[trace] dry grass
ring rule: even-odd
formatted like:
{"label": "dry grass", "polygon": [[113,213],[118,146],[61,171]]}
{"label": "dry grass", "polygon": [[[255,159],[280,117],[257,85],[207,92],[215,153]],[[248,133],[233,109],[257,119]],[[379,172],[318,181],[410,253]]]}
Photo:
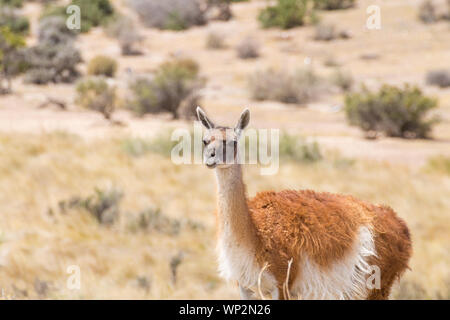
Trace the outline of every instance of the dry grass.
{"label": "dry grass", "polygon": [[[174,166],[167,157],[151,152],[135,157],[123,150],[123,138],[86,141],[77,136],[58,132],[38,135],[0,134],[0,211],[2,215],[0,222],[0,287],[20,298],[112,298],[161,299],[238,298],[238,290],[234,285],[225,283],[218,278],[215,260],[214,217],[215,201],[213,173],[202,166]],[[414,243],[414,252],[410,267],[393,296],[399,298],[448,298],[448,289],[450,258],[450,236],[448,232],[450,225],[450,177],[413,171],[405,167],[357,161],[349,166],[338,166],[329,154],[325,160],[314,164],[282,162],[278,174],[270,177],[259,175],[258,167],[247,167],[246,178],[250,195],[264,189],[307,188],[352,194],[362,199],[392,206],[410,226]],[[87,196],[97,187],[107,188],[112,186],[119,188],[124,192],[119,221],[109,227],[100,224],[91,216],[75,210],[63,215],[56,210],[49,216],[48,209],[57,207],[58,202],[76,195]],[[202,228],[184,228],[177,234],[154,232],[136,232],[127,228],[128,215],[155,206],[171,219],[189,219],[202,224]],[[70,291],[65,286],[68,276],[65,269],[70,265],[78,265],[81,269],[81,291]],[[173,282],[173,261],[177,261],[176,282]]]}
{"label": "dry grass", "polygon": [[[135,29],[142,37],[141,56],[122,57],[121,43],[95,28],[77,38],[77,44],[85,62],[98,55],[106,55],[119,61],[115,80],[119,95],[123,95],[130,74],[139,75],[151,72],[170,57],[193,57],[200,62],[202,75],[207,79],[202,104],[219,124],[233,124],[243,106],[250,106],[252,114],[252,126],[258,128],[283,128],[319,142],[323,159],[319,161],[298,161],[313,153],[297,148],[287,150],[278,174],[270,177],[260,176],[258,168],[249,166],[246,171],[249,194],[268,189],[306,188],[351,194],[368,201],[389,204],[406,220],[412,231],[414,250],[411,267],[393,293],[392,298],[449,299],[450,275],[450,178],[448,174],[450,151],[450,91],[425,85],[424,77],[428,71],[447,68],[450,45],[447,23],[422,24],[417,17],[420,1],[379,1],[382,8],[382,30],[362,29],[371,0],[359,0],[355,9],[320,12],[325,21],[353,34],[350,40],[327,42],[313,41],[314,25],[297,28],[285,32],[278,29],[263,30],[255,17],[268,3],[264,0],[233,4],[233,19],[229,22],[211,22],[208,27],[194,27],[182,32],[161,31],[145,27],[134,10],[127,6],[128,1],[114,0],[114,6],[135,23]],[[76,94],[75,85],[58,84],[35,86],[24,83],[20,77],[14,81],[14,94],[0,97],[0,292],[19,298],[54,298],[219,299],[238,298],[238,288],[219,279],[216,268],[214,213],[215,207],[214,180],[212,172],[200,166],[174,166],[166,156],[171,145],[164,136],[165,128],[187,127],[187,123],[153,115],[139,119],[120,109],[113,116],[127,125],[112,126],[95,112],[82,112],[74,104]],[[343,99],[342,93],[326,95],[302,108],[293,108],[278,102],[253,100],[247,86],[248,76],[256,70],[281,69],[287,66],[303,66],[309,60],[320,74],[330,74],[330,51],[335,61],[355,76],[355,89],[362,83],[375,88],[383,83],[400,85],[406,82],[423,86],[425,91],[440,99],[439,115],[444,119],[433,131],[434,140],[404,141],[392,138],[375,141],[363,140],[360,131],[346,125],[343,113],[338,111]],[[95,188],[124,191],[117,220],[110,226],[101,224],[81,207],[61,212],[58,202],[78,197],[85,199],[94,193]],[[240,60],[233,49],[242,39],[243,34],[257,38],[264,50],[258,59]],[[22,10],[32,22],[28,45],[36,44],[38,19],[43,8],[39,2],[27,2]],[[213,52],[204,46],[208,30],[217,27],[224,31],[229,47]],[[81,291],[70,291],[66,287],[68,265],[81,266]],[[48,97],[67,101],[68,111],[36,108]],[[345,158],[327,153],[327,147],[337,148]],[[189,225],[186,221],[202,227],[182,227],[174,233],[170,226]],[[131,222],[143,215],[145,221],[129,227]],[[364,60],[360,56],[376,56],[378,59]],[[149,143],[141,137],[157,137]],[[80,71],[86,72],[87,64],[82,63]]]}

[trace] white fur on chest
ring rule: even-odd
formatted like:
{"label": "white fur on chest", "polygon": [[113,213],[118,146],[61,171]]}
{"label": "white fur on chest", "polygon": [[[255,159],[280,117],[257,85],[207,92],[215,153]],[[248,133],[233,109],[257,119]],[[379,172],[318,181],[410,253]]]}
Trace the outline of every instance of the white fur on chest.
{"label": "white fur on chest", "polygon": [[[256,261],[255,254],[251,252],[246,248],[231,239],[226,234],[222,234],[219,239],[217,248],[218,254],[219,271],[221,276],[227,280],[231,280],[238,281],[240,285],[249,288],[255,286],[257,283],[260,269]],[[223,233],[228,233],[225,229]]]}
{"label": "white fur on chest", "polygon": [[304,257],[299,268],[299,275],[297,279],[290,289],[292,297],[301,297],[301,299],[366,299],[368,292],[366,280],[371,270],[368,261],[368,257],[376,255],[376,251],[372,233],[368,227],[362,226],[360,230],[351,251],[340,261],[336,262],[325,271],[317,265],[309,257]]}

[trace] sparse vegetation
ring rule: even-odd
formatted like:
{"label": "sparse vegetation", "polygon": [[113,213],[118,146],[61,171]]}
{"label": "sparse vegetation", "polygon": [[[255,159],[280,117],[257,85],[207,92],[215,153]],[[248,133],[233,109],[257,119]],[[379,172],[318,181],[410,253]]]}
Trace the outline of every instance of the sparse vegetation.
{"label": "sparse vegetation", "polygon": [[204,0],[202,1],[207,3],[203,10],[204,11],[206,20],[216,20],[227,21],[232,18],[232,12],[230,6],[230,0]]}
{"label": "sparse vegetation", "polygon": [[353,86],[354,82],[353,76],[350,72],[346,72],[340,69],[338,69],[332,74],[331,81],[331,82],[343,91],[346,92],[351,90]]}
{"label": "sparse vegetation", "polygon": [[[115,11],[112,5],[109,0],[72,0],[69,5],[76,5],[83,9],[80,11],[81,15],[80,19],[81,23],[81,32],[87,32],[93,27],[104,25],[113,19],[115,15]],[[57,16],[66,17],[66,6],[50,6],[46,8],[46,9],[42,17],[44,18],[50,16]]]}
{"label": "sparse vegetation", "polygon": [[109,77],[114,77],[115,74],[117,70],[117,63],[114,59],[107,56],[103,56],[101,55],[95,57],[91,59],[88,65],[87,73],[90,75],[104,76]]}
{"label": "sparse vegetation", "polygon": [[206,47],[209,49],[215,49],[213,50],[222,49],[226,48],[224,34],[221,33],[216,31],[210,31],[207,36],[206,41]]}
{"label": "sparse vegetation", "polygon": [[[213,298],[238,298],[236,287],[228,285],[217,276],[217,264],[213,263],[215,254],[211,244],[214,240],[215,229],[212,215],[215,207],[214,190],[203,187],[206,183],[213,184],[214,175],[201,166],[191,165],[176,166],[169,159],[149,153],[143,158],[126,157],[118,139],[110,137],[90,140],[62,132],[39,134],[0,134],[1,149],[0,170],[4,179],[0,179],[0,187],[8,198],[16,197],[17,203],[27,203],[27,212],[23,214],[23,206],[9,206],[2,217],[0,226],[10,225],[0,233],[2,247],[12,244],[8,262],[0,270],[6,289],[14,283],[21,283],[19,289],[27,292],[27,298],[39,298],[35,289],[36,277],[58,285],[62,275],[66,275],[66,263],[49,265],[49,261],[77,262],[83,272],[83,277],[94,280],[84,282],[78,294],[52,285],[48,291],[48,297],[75,298],[82,294],[86,299],[105,298],[136,298],[161,299],[187,297],[202,299]],[[407,272],[393,298],[441,299],[448,296],[448,255],[442,254],[448,247],[449,204],[446,198],[448,193],[447,176],[408,169],[402,166],[358,159],[349,172],[331,165],[326,161],[289,161],[285,158],[273,183],[261,176],[258,167],[250,166],[246,175],[249,182],[249,193],[273,187],[308,188],[355,195],[368,201],[388,204],[395,208],[409,224],[416,244],[410,265],[413,270]],[[69,203],[72,198],[92,198],[91,203],[101,203],[95,192],[95,187],[106,193],[114,188],[126,194],[118,204],[119,214],[113,225],[101,224],[95,215],[83,208],[67,208],[64,214],[59,214],[59,199]],[[185,252],[182,264],[178,268],[176,290],[166,291],[172,277],[170,262],[181,251]],[[53,214],[45,214],[48,204],[41,198],[49,193]],[[133,283],[145,276],[147,280],[140,281],[151,288],[148,292]],[[39,250],[44,242],[46,249],[31,258],[27,253]],[[181,224],[180,233],[173,235],[172,225]],[[142,228],[138,225],[140,212],[151,212],[142,215]],[[37,182],[37,175],[46,180],[45,184]],[[162,218],[154,218],[159,207]],[[14,234],[31,234],[15,239]],[[21,272],[19,266],[26,267],[27,272]],[[405,202],[405,194],[412,200]],[[295,136],[292,143],[300,141]],[[352,183],[347,182],[351,173]],[[431,244],[436,250],[429,250]]]}
{"label": "sparse vegetation", "polygon": [[77,104],[85,108],[99,112],[103,115],[105,119],[110,120],[113,112],[114,112],[116,104],[116,96],[115,87],[109,85],[106,80],[99,78],[88,78],[83,80],[79,81],[76,87],[77,94],[76,101]]}
{"label": "sparse vegetation", "polygon": [[0,27],[8,27],[12,32],[26,36],[28,34],[30,26],[28,18],[17,13],[12,8],[8,7],[0,7]]}
{"label": "sparse vegetation", "polygon": [[256,72],[250,79],[250,89],[253,98],[257,100],[273,100],[287,103],[300,104],[308,102],[317,97],[323,88],[323,83],[321,80],[312,69],[299,69],[293,72],[269,69],[269,70]]}
{"label": "sparse vegetation", "polygon": [[376,137],[378,133],[382,132],[391,137],[414,138],[428,138],[432,127],[437,121],[436,117],[429,118],[429,112],[437,107],[437,100],[424,95],[420,89],[416,87],[411,87],[407,85],[403,88],[398,88],[394,86],[385,85],[377,92],[372,92],[365,88],[359,93],[348,94],[345,99],[345,108],[348,121],[352,125],[357,125],[367,133],[369,137]]}
{"label": "sparse vegetation", "polygon": [[71,198],[68,200],[63,200],[58,203],[58,209],[61,214],[67,214],[69,210],[78,209],[86,210],[100,225],[112,225],[119,218],[120,210],[120,202],[124,196],[123,192],[115,188],[105,189],[96,188],[94,194],[86,197],[80,197],[76,196]]}
{"label": "sparse vegetation", "polygon": [[[260,9],[267,5],[278,6],[278,0],[199,0],[203,24],[215,19],[228,20],[235,11],[237,18],[229,22],[214,22],[207,26],[178,23],[176,13],[171,28],[191,30],[180,32],[141,29],[147,22],[129,10],[131,0],[108,0],[118,8],[87,35],[67,28],[65,7],[73,0],[0,0],[0,12],[7,7],[16,18],[0,21],[0,93],[14,93],[0,98],[0,299],[155,299],[239,299],[237,286],[219,278],[214,248],[216,200],[214,194],[214,172],[201,165],[175,165],[170,154],[179,141],[171,141],[172,128],[192,128],[192,121],[170,121],[172,112],[165,108],[183,97],[176,112],[180,119],[193,117],[196,105],[203,105],[216,123],[233,125],[241,108],[251,108],[250,128],[280,128],[280,160],[277,174],[263,177],[259,165],[245,165],[249,197],[262,190],[307,189],[352,195],[364,201],[391,206],[410,228],[414,248],[410,266],[392,292],[391,299],[450,299],[450,200],[450,148],[449,70],[445,70],[447,20],[450,16],[450,7],[445,0],[434,0],[429,26],[418,19],[420,1],[382,1],[382,32],[364,31],[368,1],[356,1],[354,9],[332,12],[316,11],[321,18],[321,25],[311,25],[315,15],[305,12],[302,30],[255,30]],[[421,104],[428,91],[436,95],[443,107],[430,109],[423,118],[426,122],[438,113],[444,120],[426,134],[436,140],[386,139],[378,142],[366,141],[356,134],[360,128],[346,125],[342,93],[359,92],[362,105],[358,110],[365,116],[402,118],[393,124],[381,117],[382,125],[373,125],[378,130],[360,131],[370,137],[384,136],[384,130],[416,119],[412,104]],[[75,83],[81,72],[88,74],[88,64],[98,53],[116,59],[119,67],[113,78],[84,77]],[[407,78],[424,85],[423,96],[392,94],[381,97],[377,86],[384,81],[397,83]],[[187,61],[183,72],[161,72],[160,62],[169,57],[171,63],[185,57],[194,57],[200,65]],[[66,290],[67,268],[70,264],[80,266],[82,283],[80,290]],[[320,74],[312,84],[294,81],[296,69],[306,66]],[[227,49],[215,52],[205,50],[208,33],[215,30],[223,32],[225,42],[211,45]],[[240,60],[240,43],[244,48],[243,57],[254,55],[245,38],[251,32],[261,45],[255,52],[263,58]],[[335,22],[329,42],[312,41],[317,29]],[[259,69],[262,79],[251,78],[260,90],[255,93],[246,88],[246,81]],[[121,108],[123,97],[133,103],[128,104],[137,115],[146,114],[146,118],[137,118]],[[360,82],[366,82],[374,97],[370,102],[363,90],[356,90]],[[335,40],[348,37],[340,32],[353,29],[356,35],[351,41]],[[163,7],[171,0],[141,0]],[[297,108],[279,101],[308,104],[308,108]],[[286,11],[281,26],[298,13]],[[138,93],[126,89],[142,79]],[[183,10],[190,10],[189,0],[178,0]],[[76,89],[82,82],[86,85],[82,100]],[[223,11],[216,7],[206,10],[206,3],[222,5]],[[269,100],[264,102],[248,101],[253,96]],[[204,76],[211,83],[200,91]],[[20,21],[30,21],[32,29],[24,28]],[[111,125],[123,121],[128,124],[124,128]],[[408,131],[403,135],[412,139],[418,135]],[[114,109],[108,102],[114,95]],[[47,17],[36,20],[42,11]],[[150,21],[159,16],[149,13]],[[391,107],[398,102],[405,107]],[[257,151],[257,144],[247,145]],[[310,7],[319,1],[309,0]],[[48,84],[42,87],[29,82]],[[87,29],[82,18],[83,32]]]}
{"label": "sparse vegetation", "polygon": [[0,7],[10,7],[19,8],[23,6],[23,0],[0,0]]}
{"label": "sparse vegetation", "polygon": [[112,21],[107,25],[106,32],[109,36],[114,37],[118,40],[121,50],[122,55],[126,56],[137,55],[143,54],[137,47],[140,42],[141,42],[142,38],[132,20],[122,16],[117,18]]}
{"label": "sparse vegetation", "polygon": [[125,153],[133,157],[140,157],[145,155],[148,153],[153,153],[161,155],[165,157],[170,157],[172,149],[177,145],[178,141],[172,141],[171,136],[171,132],[160,132],[156,137],[149,139],[136,138],[132,139],[126,139],[122,142],[122,146]]}
{"label": "sparse vegetation", "polygon": [[54,16],[50,16],[40,20],[39,24],[38,35],[38,42],[43,43],[57,45],[67,43],[74,41],[77,35],[77,31],[67,28],[65,19],[62,17]]}
{"label": "sparse vegetation", "polygon": [[204,13],[201,9],[198,1],[194,0],[167,0],[163,1],[155,0],[130,0],[131,5],[139,15],[143,23],[149,27],[172,30],[183,30],[195,25],[202,25],[206,23]]}
{"label": "sparse vegetation", "polygon": [[346,39],[350,38],[351,35],[347,31],[343,30],[340,31],[336,30],[336,29],[335,25],[331,24],[318,24],[315,31],[314,40],[319,41],[329,41],[339,39]]}
{"label": "sparse vegetation", "polygon": [[356,0],[314,0],[314,4],[315,8],[322,10],[332,10],[345,9],[353,7],[355,4]]}
{"label": "sparse vegetation", "polygon": [[442,20],[450,20],[450,1],[447,0],[445,3],[442,1],[438,2],[430,0],[426,0],[422,2],[419,8],[418,15],[419,19],[424,23],[428,24],[435,23]]}
{"label": "sparse vegetation", "polygon": [[178,220],[169,218],[163,214],[159,208],[149,208],[139,213],[136,219],[129,227],[133,230],[141,230],[145,231],[150,232],[154,231],[168,234],[169,235],[176,235],[180,232],[181,226],[181,222]]}
{"label": "sparse vegetation", "polygon": [[440,156],[436,156],[429,159],[426,166],[426,169],[430,171],[435,172],[442,174],[450,175],[450,157]]}
{"label": "sparse vegetation", "polygon": [[282,159],[290,160],[297,162],[305,162],[309,163],[314,162],[321,160],[323,156],[318,143],[316,142],[307,142],[303,139],[297,136],[286,134],[288,133],[284,133],[280,135],[279,146],[279,154]]}
{"label": "sparse vegetation", "polygon": [[251,59],[258,58],[260,54],[259,52],[260,50],[260,45],[256,38],[250,37],[246,37],[248,38],[243,39],[238,45],[236,49],[238,57],[242,59]]}
{"label": "sparse vegetation", "polygon": [[433,85],[438,86],[442,88],[450,87],[450,70],[435,70],[428,72],[426,76],[426,83],[430,85]]}
{"label": "sparse vegetation", "polygon": [[294,27],[301,26],[308,22],[314,22],[316,18],[315,14],[310,5],[312,1],[308,0],[277,0],[276,4],[268,7],[262,10],[258,18],[264,28],[279,27],[283,29],[289,29]]}
{"label": "sparse vegetation", "polygon": [[194,114],[194,108],[197,106],[198,92],[202,85],[202,81],[198,77],[199,67],[195,61],[188,59],[177,59],[179,60],[169,61],[162,64],[151,77],[136,79],[129,85],[133,95],[128,104],[130,109],[139,115],[143,115],[147,113],[153,113],[168,112],[172,114],[173,118],[190,117]]}
{"label": "sparse vegetation", "polygon": [[0,94],[6,94],[11,92],[11,79],[21,73],[25,68],[22,48],[25,46],[25,40],[21,35],[13,33],[8,27],[0,27]]}
{"label": "sparse vegetation", "polygon": [[28,69],[25,78],[26,82],[37,84],[46,84],[50,82],[58,83],[61,82],[69,83],[75,81],[79,75],[76,65],[82,61],[80,52],[73,45],[76,34],[65,26],[65,20],[60,17],[48,17],[41,20],[39,27],[39,42],[34,46],[27,49],[25,53],[25,58]]}

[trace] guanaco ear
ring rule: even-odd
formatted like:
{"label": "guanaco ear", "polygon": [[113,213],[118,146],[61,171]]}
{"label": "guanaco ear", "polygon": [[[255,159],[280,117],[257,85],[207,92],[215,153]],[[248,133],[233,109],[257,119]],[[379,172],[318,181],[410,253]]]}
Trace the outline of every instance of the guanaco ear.
{"label": "guanaco ear", "polygon": [[242,113],[238,122],[235,128],[235,130],[240,131],[245,129],[249,123],[250,119],[250,113],[249,109],[246,108]]}
{"label": "guanaco ear", "polygon": [[198,105],[196,110],[199,121],[208,129],[213,129],[215,126],[213,122],[209,119],[204,111]]}

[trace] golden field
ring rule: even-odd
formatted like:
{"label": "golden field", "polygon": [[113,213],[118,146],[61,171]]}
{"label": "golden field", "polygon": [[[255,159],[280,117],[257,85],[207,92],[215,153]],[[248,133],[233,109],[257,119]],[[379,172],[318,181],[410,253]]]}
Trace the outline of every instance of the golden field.
{"label": "golden field", "polygon": [[[317,141],[323,153],[323,160],[309,163],[281,159],[279,173],[262,177],[257,166],[246,166],[244,176],[250,197],[262,190],[308,189],[353,195],[365,201],[389,205],[407,222],[412,234],[413,250],[410,268],[396,285],[391,297],[395,299],[450,299],[450,170],[443,159],[450,157],[450,88],[439,89],[425,85],[425,75],[428,70],[450,67],[450,27],[446,21],[424,26],[416,17],[420,1],[381,0],[375,1],[382,9],[382,30],[365,30],[366,9],[373,1],[360,0],[354,9],[321,13],[322,19],[352,32],[352,39],[327,42],[313,42],[314,26],[307,26],[285,31],[274,29],[262,30],[255,19],[265,1],[232,4],[234,18],[227,22],[214,22],[182,32],[158,31],[137,24],[144,37],[141,56],[122,57],[115,41],[98,28],[80,36],[77,42],[85,61],[80,69],[85,71],[87,61],[99,53],[116,58],[120,66],[114,83],[123,91],[131,69],[134,74],[149,72],[169,57],[181,53],[199,62],[202,74],[207,80],[201,104],[219,124],[233,124],[244,107],[249,107],[252,113],[250,128],[276,128]],[[129,150],[138,137],[165,148],[164,142],[154,138],[160,133],[177,127],[192,128],[191,121],[171,120],[166,115],[135,117],[121,109],[113,115],[124,125],[113,125],[93,111],[80,110],[74,102],[75,92],[73,84],[55,84],[43,86],[24,84],[20,77],[14,80],[13,94],[0,96],[0,294],[1,298],[38,299],[238,299],[238,290],[235,284],[225,282],[218,277],[215,250],[215,182],[213,172],[200,165],[176,165],[162,152],[151,150],[134,153]],[[433,140],[408,140],[396,138],[364,139],[359,129],[347,125],[343,111],[335,111],[334,106],[342,105],[343,95],[339,93],[325,95],[316,102],[300,107],[270,101],[258,102],[251,99],[247,86],[248,74],[269,67],[290,67],[304,65],[305,58],[310,58],[315,69],[325,76],[335,70],[324,63],[331,57],[354,75],[356,83],[376,87],[383,83],[400,84],[407,82],[421,86],[425,92],[438,98],[441,122],[433,129]],[[82,207],[75,205],[64,210],[62,201],[93,196],[96,190],[119,190],[124,194],[117,206],[117,220],[110,225],[100,223]],[[250,33],[261,41],[261,57],[252,61],[238,60],[233,46]],[[212,28],[225,33],[227,46],[225,50],[212,51],[205,48],[205,38]],[[32,21],[32,31],[26,42],[36,41],[35,24],[43,7],[33,1],[25,5],[23,11]],[[80,266],[81,290],[69,290],[66,285],[69,275],[67,268],[72,265]],[[37,108],[48,95],[67,100],[68,110]],[[158,212],[159,220],[142,223],[139,216],[144,211]],[[125,14],[138,21],[124,1],[112,1]],[[374,53],[380,56],[377,60],[363,60],[359,56]]]}

